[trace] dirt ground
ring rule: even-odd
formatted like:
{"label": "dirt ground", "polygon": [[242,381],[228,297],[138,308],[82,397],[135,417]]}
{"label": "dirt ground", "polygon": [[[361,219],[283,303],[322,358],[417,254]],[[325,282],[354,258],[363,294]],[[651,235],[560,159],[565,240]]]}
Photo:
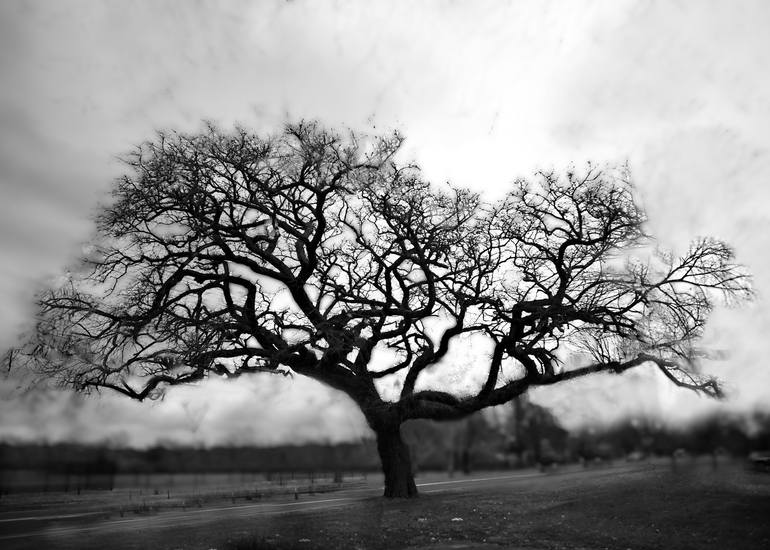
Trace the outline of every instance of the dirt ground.
{"label": "dirt ground", "polygon": [[48,525],[37,537],[0,539],[2,548],[120,548],[249,550],[254,549],[412,549],[416,548],[509,549],[770,549],[770,475],[747,470],[742,464],[722,465],[716,471],[707,465],[685,465],[675,469],[663,461],[600,469],[559,471],[505,478],[493,475],[476,482],[427,483],[421,489],[421,498],[409,501],[389,500],[364,494],[354,498],[336,498],[332,495],[319,501],[312,510],[295,509],[281,513],[232,513],[204,509],[181,519],[171,515],[165,522],[149,517],[146,524],[115,521],[80,528],[51,530],[56,524]]}

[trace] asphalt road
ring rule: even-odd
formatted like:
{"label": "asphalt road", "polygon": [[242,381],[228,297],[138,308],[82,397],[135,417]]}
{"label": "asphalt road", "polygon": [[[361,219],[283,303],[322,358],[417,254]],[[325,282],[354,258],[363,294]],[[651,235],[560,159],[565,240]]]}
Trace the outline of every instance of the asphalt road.
{"label": "asphalt road", "polygon": [[[355,505],[363,500],[379,497],[382,493],[381,479],[370,479],[366,487],[353,488],[315,496],[302,496],[300,500],[288,500],[218,506],[214,505],[184,510],[177,509],[130,517],[105,517],[105,512],[94,512],[67,514],[42,510],[19,517],[0,517],[0,546],[6,549],[25,548],[56,547],[58,542],[84,540],[84,538],[111,536],[117,541],[137,532],[155,531],[161,537],[164,530],[200,529],[206,525],[235,521],[295,512],[323,511]],[[419,478],[418,488],[422,494],[477,491],[493,488],[498,489],[538,478],[545,480],[614,476],[651,468],[649,463],[634,463],[596,469],[571,468],[546,473],[530,470],[503,474],[498,472],[447,479],[446,474],[428,474]]]}

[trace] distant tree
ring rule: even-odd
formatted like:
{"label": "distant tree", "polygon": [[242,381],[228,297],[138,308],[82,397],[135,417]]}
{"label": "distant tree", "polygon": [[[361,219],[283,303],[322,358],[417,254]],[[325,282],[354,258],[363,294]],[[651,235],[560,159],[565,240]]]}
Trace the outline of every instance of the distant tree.
{"label": "distant tree", "polygon": [[[385,497],[411,497],[417,493],[400,425],[410,418],[457,419],[489,406],[505,403],[531,387],[555,384],[598,372],[620,373],[643,364],[652,364],[677,385],[715,396],[721,395],[716,381],[698,375],[699,339],[713,303],[750,295],[749,281],[726,244],[710,238],[697,239],[681,258],[654,246],[626,170],[601,170],[590,166],[582,173],[540,173],[531,181],[518,180],[504,199],[488,203],[467,189],[438,189],[424,180],[418,169],[395,159],[403,138],[398,135],[374,138],[340,134],[303,122],[267,138],[240,128],[228,132],[209,126],[199,134],[161,133],[127,157],[128,173],[116,182],[113,202],[98,215],[96,239],[67,282],[39,296],[39,322],[26,343],[10,353],[11,364],[26,364],[41,374],[84,391],[105,387],[138,400],[155,397],[168,386],[196,382],[211,375],[231,378],[260,372],[305,375],[346,393],[361,409],[376,436],[385,479]],[[419,385],[422,372],[440,372],[453,343],[471,334],[487,339],[493,351],[484,365],[469,364],[468,369],[484,369],[484,382],[470,394]],[[591,365],[568,369],[558,361],[556,352],[561,348],[582,348],[595,358]],[[400,395],[385,399],[375,383],[389,376],[398,380]]]}
{"label": "distant tree", "polygon": [[500,464],[495,456],[503,443],[503,436],[497,427],[491,425],[482,412],[476,412],[459,420],[436,423],[430,420],[419,419],[406,422],[402,427],[402,434],[410,450],[414,469],[420,468],[431,469],[447,469],[451,476],[457,468],[467,475],[476,462],[487,466],[495,466]]}
{"label": "distant tree", "polygon": [[441,423],[423,419],[416,419],[403,423],[401,430],[402,436],[409,448],[413,471],[418,471],[422,469],[430,469],[437,470],[444,469],[451,465],[451,458],[453,450],[454,433],[456,421],[442,422]]}
{"label": "distant tree", "polygon": [[457,466],[465,474],[470,474],[480,451],[488,450],[489,447],[499,447],[500,441],[500,433],[493,428],[483,414],[479,413],[467,417],[457,425],[454,433],[453,450],[454,455],[452,467]]}
{"label": "distant tree", "polygon": [[547,409],[530,401],[525,393],[511,401],[507,423],[507,431],[509,438],[507,450],[518,455],[517,463],[521,465],[533,462],[540,464],[551,463],[564,458],[564,454],[568,432],[560,424],[554,415]]}

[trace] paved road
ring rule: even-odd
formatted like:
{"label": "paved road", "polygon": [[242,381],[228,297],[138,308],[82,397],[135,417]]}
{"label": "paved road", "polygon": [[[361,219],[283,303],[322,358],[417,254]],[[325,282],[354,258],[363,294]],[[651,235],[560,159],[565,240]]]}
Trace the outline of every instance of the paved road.
{"label": "paved road", "polygon": [[[115,517],[105,518],[103,512],[95,512],[72,514],[30,514],[23,517],[0,519],[0,547],[10,545],[17,548],[36,547],[36,541],[53,541],[85,535],[109,534],[118,537],[123,533],[150,530],[178,529],[240,518],[254,518],[267,515],[285,514],[295,511],[322,511],[353,505],[362,500],[380,496],[382,492],[381,481],[374,479],[365,487],[341,490],[322,496],[302,496],[301,500],[248,503],[226,506],[209,506],[197,509],[161,511],[153,514],[134,517]],[[591,477],[614,476],[651,467],[645,464],[623,465],[614,467],[590,470],[572,468],[550,473],[543,473],[531,470],[505,474],[495,473],[450,479],[445,475],[426,475],[418,485],[421,493],[434,493],[481,490],[485,488],[498,488],[519,483],[536,478]]]}

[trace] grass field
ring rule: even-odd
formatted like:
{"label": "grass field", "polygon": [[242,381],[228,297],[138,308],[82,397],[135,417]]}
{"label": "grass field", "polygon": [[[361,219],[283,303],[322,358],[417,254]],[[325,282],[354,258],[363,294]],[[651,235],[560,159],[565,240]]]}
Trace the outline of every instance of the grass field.
{"label": "grass field", "polygon": [[541,474],[536,472],[478,474],[452,480],[421,477],[421,498],[410,501],[389,501],[373,495],[378,491],[376,480],[368,488],[330,494],[302,502],[280,501],[270,504],[154,514],[135,519],[102,518],[85,524],[52,520],[39,526],[37,535],[0,537],[2,548],[91,548],[216,549],[220,550],[349,548],[370,549],[428,548],[603,549],[770,549],[770,475],[747,470],[742,464],[722,465],[715,471],[707,463],[682,465],[675,470],[665,461],[586,470],[576,469]]}
{"label": "grass field", "polygon": [[285,496],[322,494],[360,486],[366,482],[366,473],[348,473],[335,479],[333,474],[316,474],[311,477],[305,474],[276,474],[269,476],[258,474],[231,475],[219,474],[177,475],[172,477],[164,474],[136,476],[139,480],[123,480],[112,490],[81,490],[9,493],[0,496],[0,522],[15,515],[28,516],[31,511],[48,510],[55,514],[64,511],[68,514],[86,514],[94,512],[123,515],[178,509],[197,508],[224,503],[232,504],[268,500]]}

